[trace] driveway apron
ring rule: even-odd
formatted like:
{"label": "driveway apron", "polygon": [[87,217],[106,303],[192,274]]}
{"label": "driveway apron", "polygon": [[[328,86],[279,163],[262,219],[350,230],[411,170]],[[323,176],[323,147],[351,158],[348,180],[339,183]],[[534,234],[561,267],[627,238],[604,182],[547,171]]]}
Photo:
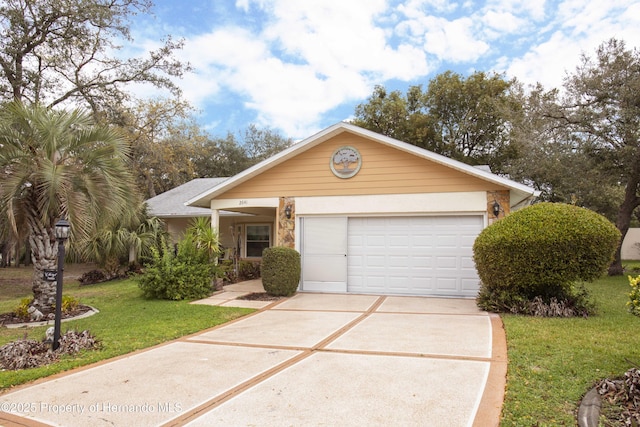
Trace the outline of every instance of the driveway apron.
{"label": "driveway apron", "polygon": [[324,425],[485,426],[498,425],[506,370],[506,346],[500,318],[480,311],[472,300],[412,297],[300,293],[291,298],[279,301],[251,315],[212,329],[144,351],[48,378],[0,395],[0,425],[109,426],[317,426]]}

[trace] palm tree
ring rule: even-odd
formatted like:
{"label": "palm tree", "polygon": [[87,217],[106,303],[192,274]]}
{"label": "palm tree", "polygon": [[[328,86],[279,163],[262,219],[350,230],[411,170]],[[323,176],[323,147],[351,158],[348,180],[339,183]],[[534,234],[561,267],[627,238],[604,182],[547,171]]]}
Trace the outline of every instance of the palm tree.
{"label": "palm tree", "polygon": [[76,241],[88,238],[94,231],[97,218],[117,217],[129,210],[136,198],[133,180],[126,164],[129,148],[124,139],[110,127],[97,125],[88,114],[79,110],[67,111],[58,111],[35,105],[29,106],[14,101],[0,110],[0,215],[4,218],[11,233],[16,237],[24,232],[28,237],[34,269],[33,283],[34,305],[44,313],[50,312],[55,301],[55,283],[43,280],[43,270],[56,268],[57,246],[55,239],[54,226],[59,217],[66,217],[71,225],[71,238]]}
{"label": "palm tree", "polygon": [[210,218],[206,217],[196,217],[191,221],[186,233],[191,235],[197,248],[203,249],[207,252],[210,261],[214,261],[220,254],[219,237],[217,230],[212,227]]}
{"label": "palm tree", "polygon": [[107,223],[101,222],[98,227],[98,231],[91,236],[79,249],[83,258],[94,260],[104,269],[108,279],[117,277],[121,266],[128,260],[129,265],[137,263],[141,256],[151,256],[151,247],[158,247],[162,245],[160,236],[166,233],[162,222],[158,217],[149,217],[145,203],[139,203],[132,215],[124,215]]}

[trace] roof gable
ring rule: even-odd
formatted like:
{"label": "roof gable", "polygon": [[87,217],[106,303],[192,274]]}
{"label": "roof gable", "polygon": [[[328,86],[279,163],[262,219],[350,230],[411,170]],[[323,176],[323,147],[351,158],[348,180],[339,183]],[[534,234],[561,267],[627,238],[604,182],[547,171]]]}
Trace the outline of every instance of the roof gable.
{"label": "roof gable", "polygon": [[[383,190],[384,182],[394,179],[411,180],[411,176],[427,183],[433,184],[428,177],[440,177],[442,184],[440,191],[472,191],[481,189],[509,189],[516,198],[511,201],[517,203],[535,194],[533,189],[491,173],[403,142],[367,130],[347,123],[338,123],[298,143],[262,162],[230,178],[222,184],[190,199],[187,203],[193,206],[209,207],[212,198],[232,198],[236,194],[245,193],[252,184],[256,193],[249,197],[259,197],[260,187],[272,186],[276,176],[302,186],[302,190],[309,190],[309,183],[303,181],[318,167],[317,174],[331,174],[329,167],[330,154],[337,146],[347,144],[351,141],[356,141],[359,146],[366,147],[367,155],[363,154],[363,167],[356,177],[345,180],[330,176],[325,176],[317,182],[331,187],[331,179],[334,183],[331,194],[335,194],[335,186],[338,181],[343,188],[349,188],[350,194],[390,194],[396,192],[391,190],[387,193]],[[366,173],[375,173],[384,175],[379,177],[378,184],[370,182],[358,189],[358,184],[373,178]],[[417,174],[417,169],[422,168],[422,175],[399,173],[405,167]],[[288,187],[286,196],[296,196],[295,187]],[[367,169],[367,163],[371,166],[377,162],[377,168]],[[424,188],[413,192],[425,192]],[[388,167],[384,174],[385,161]],[[454,185],[461,185],[457,190]],[[405,186],[408,181],[400,184]]]}
{"label": "roof gable", "polygon": [[[345,132],[307,150],[243,182],[219,195],[217,199],[237,199],[278,197],[284,195],[291,197],[312,196],[408,194],[498,190],[505,190],[505,187],[463,173],[427,159],[422,158],[349,132]],[[346,146],[354,148],[360,153],[362,164],[357,174],[350,178],[344,179],[334,175],[330,166],[332,157],[336,150]]]}

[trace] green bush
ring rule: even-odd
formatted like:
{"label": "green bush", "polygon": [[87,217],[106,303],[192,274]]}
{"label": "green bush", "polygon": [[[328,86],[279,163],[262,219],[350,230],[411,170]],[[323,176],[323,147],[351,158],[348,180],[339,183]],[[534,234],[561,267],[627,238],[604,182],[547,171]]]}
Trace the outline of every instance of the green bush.
{"label": "green bush", "polygon": [[[62,304],[61,311],[62,313],[66,313],[74,311],[78,309],[80,305],[80,301],[76,298],[72,296],[68,295],[63,295],[62,298]],[[55,305],[54,303],[53,308],[55,311]]]}
{"label": "green bush", "polygon": [[261,270],[261,265],[260,261],[254,261],[240,260],[237,264],[237,270],[236,268],[234,260],[221,260],[218,265],[218,270],[219,276],[224,280],[225,284],[231,284],[243,281],[256,279],[260,278]]}
{"label": "green bush", "polygon": [[238,278],[240,281],[249,280],[260,278],[261,270],[261,265],[260,261],[251,261],[241,260],[239,263],[239,269]]}
{"label": "green bush", "polygon": [[570,301],[578,307],[578,311],[590,306],[583,292],[577,292],[571,285],[579,281],[591,281],[601,276],[613,259],[620,237],[619,230],[604,217],[590,210],[567,204],[540,203],[515,212],[483,230],[473,244],[474,260],[482,283],[478,303],[484,309],[503,307],[495,311],[514,311],[514,307],[526,305],[537,297],[548,303],[554,298],[561,301]]}
{"label": "green bush", "polygon": [[264,249],[263,254],[261,268],[261,273],[263,285],[266,292],[271,295],[278,296],[289,296],[294,294],[297,290],[301,275],[301,264],[300,255],[296,250],[285,247],[273,247]]}
{"label": "green bush", "polygon": [[628,275],[629,283],[632,291],[628,294],[629,300],[626,304],[629,311],[632,315],[640,316],[640,276],[632,277]]}
{"label": "green bush", "polygon": [[15,308],[13,312],[15,316],[22,318],[28,319],[30,317],[28,311],[28,310],[31,305],[33,301],[32,297],[21,298],[19,305]]}
{"label": "green bush", "polygon": [[179,242],[177,248],[177,253],[171,248],[166,246],[162,253],[154,248],[151,261],[140,276],[136,277],[139,286],[146,298],[153,298],[175,300],[204,298],[210,295],[212,291],[212,283],[215,273],[215,266],[209,260],[209,251],[205,248],[198,248],[194,243],[193,238],[188,235]]}
{"label": "green bush", "polygon": [[[28,310],[31,305],[33,301],[33,297],[28,297],[21,299],[19,305],[15,308],[13,312],[15,316],[20,318],[29,319],[30,317]],[[62,295],[62,304],[61,313],[68,313],[78,309],[80,305],[80,301],[76,298],[72,296],[68,295]],[[55,311],[55,302],[52,307],[52,311]]]}

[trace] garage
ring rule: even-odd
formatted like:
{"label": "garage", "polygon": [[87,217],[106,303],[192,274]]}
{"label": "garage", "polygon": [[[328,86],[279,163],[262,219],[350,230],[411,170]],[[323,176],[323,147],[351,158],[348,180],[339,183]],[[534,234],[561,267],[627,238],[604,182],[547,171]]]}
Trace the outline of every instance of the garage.
{"label": "garage", "polygon": [[483,216],[423,216],[421,217],[376,217],[350,218],[348,232],[348,292],[361,293],[417,295],[463,296],[476,296],[479,282],[473,261],[472,247],[475,239],[483,227]]}
{"label": "garage", "polygon": [[483,228],[484,218],[479,215],[452,215],[448,216],[340,217],[308,217],[301,220],[303,227],[303,267],[302,290],[310,291],[435,296],[473,297],[477,294],[479,280],[474,266],[472,248],[474,240]]}

